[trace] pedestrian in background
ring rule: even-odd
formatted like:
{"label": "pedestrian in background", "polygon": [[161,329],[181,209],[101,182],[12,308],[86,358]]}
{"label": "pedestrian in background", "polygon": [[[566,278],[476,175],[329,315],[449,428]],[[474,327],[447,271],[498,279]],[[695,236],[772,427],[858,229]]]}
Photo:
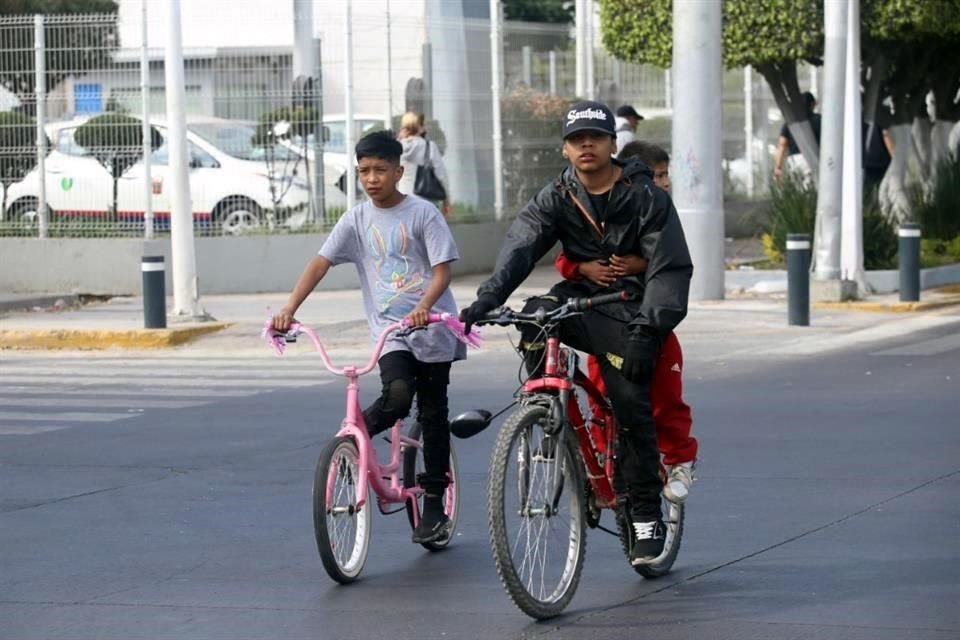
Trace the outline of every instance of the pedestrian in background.
{"label": "pedestrian in background", "polygon": [[616,110],[615,117],[615,125],[617,149],[621,150],[628,144],[636,140],[636,131],[639,122],[644,119],[631,105],[622,105]]}
{"label": "pedestrian in background", "polygon": [[402,115],[398,139],[403,148],[401,163],[404,169],[404,174],[398,186],[399,191],[406,194],[421,195],[415,192],[417,171],[419,167],[431,165],[436,176],[443,186],[447,197],[435,203],[446,218],[450,214],[449,186],[449,179],[442,154],[437,144],[427,138],[423,115],[415,112],[407,112]]}

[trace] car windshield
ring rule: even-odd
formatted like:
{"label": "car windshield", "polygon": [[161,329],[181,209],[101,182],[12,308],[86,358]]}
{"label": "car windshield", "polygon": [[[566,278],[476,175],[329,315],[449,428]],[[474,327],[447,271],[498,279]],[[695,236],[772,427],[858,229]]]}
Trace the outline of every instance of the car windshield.
{"label": "car windshield", "polygon": [[[256,131],[254,126],[234,123],[229,124],[209,123],[201,124],[189,124],[188,128],[199,137],[230,156],[243,160],[258,161],[266,161],[269,149],[265,146],[256,146],[251,142]],[[296,152],[284,146],[274,144],[272,148],[274,160],[287,160],[296,158]]]}
{"label": "car windshield", "polygon": [[[324,146],[324,150],[332,152],[341,153],[345,153],[346,135],[346,125],[345,121],[324,121],[323,125],[327,130],[329,137]],[[354,142],[367,133],[383,128],[383,120],[356,119],[354,129]]]}

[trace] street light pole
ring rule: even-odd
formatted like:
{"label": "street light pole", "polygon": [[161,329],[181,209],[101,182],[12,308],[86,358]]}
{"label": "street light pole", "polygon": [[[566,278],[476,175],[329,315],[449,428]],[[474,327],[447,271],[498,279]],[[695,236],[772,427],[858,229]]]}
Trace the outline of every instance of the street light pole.
{"label": "street light pole", "polygon": [[722,125],[721,119],[722,73],[721,48],[721,0],[673,0],[673,15],[673,159],[671,168],[674,201],[681,219],[694,267],[690,291],[690,300],[715,300],[724,298],[724,222],[721,171],[721,147]]}
{"label": "street light pole", "polygon": [[490,0],[489,8],[490,13],[491,74],[492,124],[494,199],[494,207],[495,217],[498,221],[504,217],[504,189],[502,143],[501,99],[502,79],[502,26],[501,15],[502,0]]}
{"label": "street light pole", "polygon": [[347,206],[348,211],[354,207],[356,200],[356,182],[354,152],[353,77],[352,17],[352,0],[346,0],[345,13],[345,146],[347,161],[346,181],[345,185]]}

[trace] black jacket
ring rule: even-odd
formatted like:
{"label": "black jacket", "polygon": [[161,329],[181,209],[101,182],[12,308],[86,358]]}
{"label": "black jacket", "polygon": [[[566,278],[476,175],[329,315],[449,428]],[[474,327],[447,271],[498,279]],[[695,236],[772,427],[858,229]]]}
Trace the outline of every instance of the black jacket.
{"label": "black jacket", "polygon": [[678,214],[668,194],[653,184],[651,171],[640,160],[631,160],[626,164],[614,160],[624,171],[613,187],[603,222],[598,221],[587,193],[571,165],[538,193],[518,215],[508,231],[497,260],[494,274],[479,287],[477,295],[492,294],[501,304],[526,279],[536,264],[559,240],[566,256],[576,262],[608,258],[612,255],[638,254],[650,261],[646,273],[620,279],[607,289],[586,281],[582,282],[583,296],[624,289],[634,293],[636,301],[604,306],[602,312],[631,324],[631,329],[648,328],[662,335],[674,329],[686,315],[690,279],[693,268]]}

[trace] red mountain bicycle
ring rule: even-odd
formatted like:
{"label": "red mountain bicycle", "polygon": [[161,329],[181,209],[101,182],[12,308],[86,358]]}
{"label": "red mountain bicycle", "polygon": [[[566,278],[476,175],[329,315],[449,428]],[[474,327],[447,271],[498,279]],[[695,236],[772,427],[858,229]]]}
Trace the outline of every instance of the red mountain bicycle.
{"label": "red mountain bicycle", "polygon": [[[477,324],[513,325],[532,322],[546,335],[545,370],[543,376],[526,380],[517,394],[516,408],[501,427],[493,450],[489,476],[488,513],[491,542],[498,574],[508,594],[522,611],[538,620],[560,614],[576,592],[583,567],[587,527],[601,529],[618,536],[628,557],[631,543],[629,512],[616,464],[617,426],[609,403],[579,368],[575,350],[560,345],[555,329],[562,320],[596,306],[626,299],[626,292],[570,300],[554,310],[523,313],[502,307]],[[645,578],[654,578],[667,574],[677,557],[683,532],[684,507],[664,500],[662,506],[667,532],[663,553],[651,563],[633,568]],[[488,412],[470,412],[455,419],[457,431],[477,431],[491,420]],[[603,415],[584,418],[578,398],[578,389],[604,407]],[[599,525],[604,509],[614,510],[617,533]]]}

